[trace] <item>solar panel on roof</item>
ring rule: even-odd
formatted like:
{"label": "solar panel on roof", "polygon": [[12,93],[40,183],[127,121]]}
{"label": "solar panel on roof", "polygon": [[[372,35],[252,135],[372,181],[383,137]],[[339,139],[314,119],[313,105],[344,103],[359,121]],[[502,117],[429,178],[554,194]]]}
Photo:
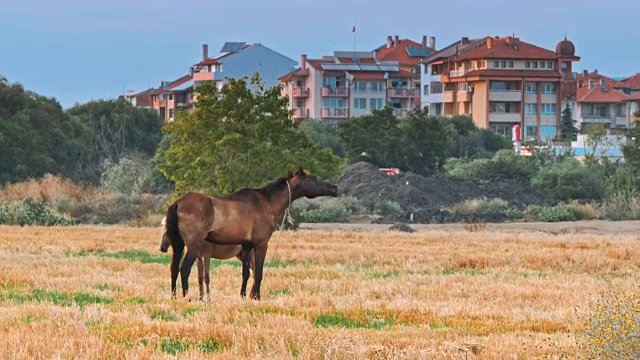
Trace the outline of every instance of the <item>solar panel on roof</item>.
{"label": "solar panel on roof", "polygon": [[381,65],[379,66],[380,70],[385,71],[399,71],[398,66],[396,65]]}
{"label": "solar panel on roof", "polygon": [[321,65],[324,70],[339,70],[356,71],[360,70],[360,66],[356,64],[323,64]]}
{"label": "solar panel on roof", "polygon": [[414,57],[425,57],[430,55],[431,53],[430,49],[425,47],[420,48],[416,47],[407,47],[406,49],[409,56]]}
{"label": "solar panel on roof", "polygon": [[360,66],[363,71],[380,71],[380,69],[378,65],[372,64],[364,64]]}
{"label": "solar panel on roof", "polygon": [[243,46],[247,43],[243,42],[226,42],[223,46],[220,52],[224,53],[227,52],[236,52],[242,50]]}

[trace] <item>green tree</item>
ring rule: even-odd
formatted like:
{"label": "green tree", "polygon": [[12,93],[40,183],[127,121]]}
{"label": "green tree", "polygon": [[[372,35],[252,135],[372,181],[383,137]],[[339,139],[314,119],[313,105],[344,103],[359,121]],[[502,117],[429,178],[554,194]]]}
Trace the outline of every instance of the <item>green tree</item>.
{"label": "green tree", "polygon": [[158,149],[159,167],[168,179],[175,182],[175,197],[190,191],[202,191],[217,195],[227,194],[239,188],[259,186],[276,177],[284,175],[289,169],[301,165],[321,177],[335,179],[340,173],[340,159],[332,154],[330,149],[322,149],[298,129],[298,124],[292,121],[291,112],[287,108],[288,99],[281,96],[281,89],[276,86],[266,89],[258,74],[254,74],[248,86],[246,77],[239,79],[231,79],[219,90],[213,82],[204,83],[197,88],[198,99],[192,112],[178,113],[176,120],[165,125],[162,130],[168,137],[170,143],[167,149]]}
{"label": "green tree", "polygon": [[314,119],[308,119],[300,123],[299,128],[305,134],[312,140],[317,143],[323,148],[330,148],[334,155],[342,158],[345,156],[344,149],[340,139],[337,133],[337,127],[326,126],[322,120]]}
{"label": "green tree", "polygon": [[[631,129],[629,129],[627,136],[627,142],[622,148],[623,155],[626,163],[630,166],[635,170],[637,174],[640,174],[640,121],[636,120],[633,125]],[[640,117],[640,112],[636,116]]]}
{"label": "green tree", "polygon": [[83,179],[84,167],[88,152],[87,142],[90,138],[90,131],[74,118],[65,113],[61,106],[55,99],[47,98],[26,90],[21,85],[16,83],[10,84],[6,78],[0,76],[0,182],[14,182],[23,180],[30,177],[40,177],[47,173],[65,176],[77,181]]}
{"label": "green tree", "polygon": [[576,126],[575,128],[576,121],[572,117],[571,109],[569,108],[569,104],[567,103],[564,110],[562,111],[560,127],[560,140],[568,142],[571,141],[575,141],[578,133]]}
{"label": "green tree", "polygon": [[351,118],[347,121],[339,123],[338,128],[338,135],[342,142],[344,147],[346,158],[348,163],[354,163],[360,161],[366,161],[382,167],[397,167],[399,159],[398,150],[402,145],[398,119],[394,116],[391,108],[386,107],[379,110],[374,110],[369,114]]}

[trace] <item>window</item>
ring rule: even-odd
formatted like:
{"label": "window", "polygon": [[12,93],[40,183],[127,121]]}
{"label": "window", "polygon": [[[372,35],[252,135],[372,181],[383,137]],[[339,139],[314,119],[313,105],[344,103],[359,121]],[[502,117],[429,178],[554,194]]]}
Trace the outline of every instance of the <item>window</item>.
{"label": "window", "polygon": [[476,64],[477,68],[479,69],[483,67],[482,65],[482,61],[477,61]]}
{"label": "window", "polygon": [[501,66],[502,68],[506,68],[507,66],[507,62],[505,61],[501,61]]}
{"label": "window", "polygon": [[336,109],[343,109],[344,107],[344,99],[338,98],[326,98],[323,103],[325,108]]}
{"label": "window", "polygon": [[303,106],[303,99],[297,99],[296,102],[296,108],[302,108]]}
{"label": "window", "polygon": [[540,68],[543,69],[546,67],[546,63],[544,62],[540,62]]}
{"label": "window", "polygon": [[585,112],[587,116],[606,117],[608,117],[609,109],[608,110],[608,105],[586,105],[586,110]]}
{"label": "window", "polygon": [[173,94],[169,94],[169,100],[173,100]]}
{"label": "window", "polygon": [[626,105],[624,104],[617,106],[617,116],[620,117],[625,116],[626,110]]}
{"label": "window", "polygon": [[537,83],[533,82],[526,82],[525,85],[525,90],[526,94],[537,94]]}
{"label": "window", "polygon": [[531,66],[531,65],[530,61],[525,61],[524,66],[526,68],[530,68]]}
{"label": "window", "polygon": [[508,67],[511,68],[515,67],[514,66],[514,62],[513,61],[509,61],[508,63]]}
{"label": "window", "polygon": [[605,86],[605,81],[604,79],[600,79],[600,86],[603,87]]}
{"label": "window", "polygon": [[537,126],[525,126],[525,136],[528,137],[532,137],[537,136]]}
{"label": "window", "polygon": [[356,81],[354,85],[355,91],[356,93],[366,92],[366,82],[362,81]]}
{"label": "window", "polygon": [[543,83],[542,84],[542,94],[549,95],[557,94],[556,93],[556,85],[555,83],[545,82]]}
{"label": "window", "polygon": [[384,90],[383,82],[379,81],[373,81],[375,82],[371,82],[371,86],[370,87],[372,92],[383,92]]}
{"label": "window", "polygon": [[323,80],[323,86],[334,87],[336,87],[337,80],[336,77],[324,77]]}
{"label": "window", "polygon": [[495,133],[500,135],[507,136],[511,137],[512,129],[510,125],[492,125],[491,128]]}
{"label": "window", "polygon": [[429,95],[429,85],[424,85],[423,88],[423,95]]}
{"label": "window", "polygon": [[493,81],[492,82],[491,80],[490,86],[490,90],[493,91],[509,91],[518,90],[517,88],[517,84],[514,82]]}
{"label": "window", "polygon": [[547,116],[551,116],[556,115],[556,111],[557,105],[553,103],[545,103],[541,104],[542,111],[542,115]]}
{"label": "window", "polygon": [[498,68],[500,64],[500,62],[498,61],[494,61],[494,67]]}
{"label": "window", "polygon": [[532,62],[531,61],[532,68],[537,69],[538,67],[538,62],[536,61]]}
{"label": "window", "polygon": [[382,109],[383,107],[383,103],[384,99],[378,98],[371,98],[370,101],[370,107],[372,110],[375,109]]}
{"label": "window", "polygon": [[443,84],[440,82],[431,82],[431,93],[434,94],[438,94],[443,92]]}
{"label": "window", "polygon": [[526,103],[525,106],[525,115],[537,115],[537,104],[535,103]]}
{"label": "window", "polygon": [[547,63],[547,68],[549,69],[553,69],[555,68],[554,63],[555,62],[550,62],[552,61],[548,62]]}
{"label": "window", "polygon": [[366,98],[354,98],[354,108],[360,110],[365,110],[366,108]]}
{"label": "window", "polygon": [[497,102],[494,102],[490,103],[490,112],[493,113],[518,113],[517,104],[512,103],[498,102]]}

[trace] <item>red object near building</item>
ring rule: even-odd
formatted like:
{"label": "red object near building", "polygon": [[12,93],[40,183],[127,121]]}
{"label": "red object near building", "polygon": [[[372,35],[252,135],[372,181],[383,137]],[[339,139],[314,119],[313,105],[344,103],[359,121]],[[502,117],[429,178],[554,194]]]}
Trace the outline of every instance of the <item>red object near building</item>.
{"label": "red object near building", "polygon": [[379,168],[380,171],[385,173],[389,175],[396,175],[400,173],[400,169],[398,168]]}

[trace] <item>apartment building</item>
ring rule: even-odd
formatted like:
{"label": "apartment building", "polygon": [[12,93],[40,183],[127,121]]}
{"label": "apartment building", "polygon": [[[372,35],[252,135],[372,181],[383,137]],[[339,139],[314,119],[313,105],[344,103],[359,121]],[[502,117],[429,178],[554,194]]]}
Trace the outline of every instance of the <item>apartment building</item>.
{"label": "apartment building", "polygon": [[459,114],[470,115],[478,127],[492,129],[498,133],[510,136],[512,127],[520,124],[524,136],[548,138],[557,134],[563,104],[576,100],[576,74],[572,70],[574,61],[579,61],[573,44],[566,38],[557,44],[556,51],[545,49],[523,41],[513,36],[502,37],[487,37],[480,39],[471,39],[464,37],[458,42],[450,45],[425,59],[421,73],[424,93],[422,100],[423,107],[429,107],[431,113],[449,116]]}
{"label": "apartment building", "polygon": [[376,52],[336,51],[330,56],[324,56],[320,59],[307,59],[306,55],[301,55],[301,67],[283,76],[279,79],[283,86],[283,94],[289,97],[289,105],[294,111],[293,119],[298,121],[310,118],[322,119],[332,124],[343,119],[367,114],[374,109],[381,109],[388,103],[397,117],[406,117],[414,106],[414,80],[417,76],[414,72],[401,69],[398,61],[383,61],[376,58]]}
{"label": "apartment building", "polygon": [[189,74],[172,81],[163,81],[158,89],[151,91],[151,106],[158,111],[161,117],[168,121],[173,120],[177,111],[181,109],[191,109],[197,98],[194,88],[206,81],[214,81],[219,89],[227,82],[227,78],[233,78],[238,79],[246,76],[250,79],[255,72],[259,73],[266,87],[274,86],[279,84],[278,78],[295,68],[297,62],[259,43],[249,44],[242,42],[226,42],[217,55],[210,58],[208,44],[203,44],[202,49],[202,60],[189,68]]}
{"label": "apartment building", "polygon": [[616,130],[624,130],[630,128],[635,120],[640,120],[636,115],[640,109],[640,74],[634,75],[621,80],[616,80],[598,73],[597,69],[592,72],[585,70],[578,77],[577,104],[577,121],[579,126],[584,129],[587,125],[595,123],[602,124],[609,129]]}

